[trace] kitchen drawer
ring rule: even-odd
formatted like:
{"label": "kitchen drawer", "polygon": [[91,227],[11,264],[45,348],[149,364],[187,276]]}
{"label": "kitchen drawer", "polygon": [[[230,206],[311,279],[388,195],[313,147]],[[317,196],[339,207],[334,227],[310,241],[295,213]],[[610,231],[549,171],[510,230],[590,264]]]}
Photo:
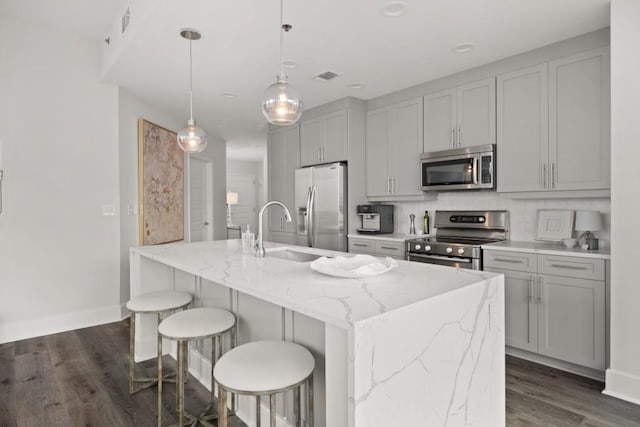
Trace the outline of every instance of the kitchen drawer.
{"label": "kitchen drawer", "polygon": [[605,271],[604,260],[578,257],[543,255],[539,255],[539,273],[560,276],[570,277],[601,281],[605,281]]}
{"label": "kitchen drawer", "polygon": [[375,254],[376,250],[375,245],[375,241],[373,240],[365,239],[349,238],[349,252],[358,253]]}
{"label": "kitchen drawer", "polygon": [[537,254],[514,252],[487,250],[483,250],[483,266],[486,267],[526,272],[537,273]]}
{"label": "kitchen drawer", "polygon": [[405,259],[406,245],[404,242],[376,241],[375,241],[375,250],[376,254],[381,255],[398,258]]}

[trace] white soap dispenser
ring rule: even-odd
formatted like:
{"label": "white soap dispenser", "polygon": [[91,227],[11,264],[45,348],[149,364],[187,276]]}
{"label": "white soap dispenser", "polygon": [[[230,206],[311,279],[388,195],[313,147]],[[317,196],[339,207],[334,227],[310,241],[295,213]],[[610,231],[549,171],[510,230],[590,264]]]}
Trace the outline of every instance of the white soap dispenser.
{"label": "white soap dispenser", "polygon": [[250,254],[255,243],[255,234],[250,230],[250,226],[251,225],[247,224],[246,231],[241,235],[242,239],[242,250],[243,254]]}

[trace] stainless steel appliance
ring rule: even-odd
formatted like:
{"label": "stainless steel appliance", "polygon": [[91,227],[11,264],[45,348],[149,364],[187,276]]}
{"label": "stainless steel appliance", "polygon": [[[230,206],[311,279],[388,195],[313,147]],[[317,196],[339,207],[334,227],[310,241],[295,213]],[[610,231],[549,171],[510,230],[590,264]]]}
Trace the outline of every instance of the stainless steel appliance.
{"label": "stainless steel appliance", "polygon": [[295,208],[298,216],[296,241],[298,245],[341,251],[347,251],[347,216],[345,212],[347,205],[347,166],[342,163],[328,164],[298,169],[295,172]]}
{"label": "stainless steel appliance", "polygon": [[437,191],[495,189],[496,185],[495,174],[496,170],[495,159],[496,148],[495,144],[470,147],[425,153],[421,154],[422,191]]}
{"label": "stainless steel appliance", "polygon": [[393,217],[394,207],[393,205],[374,204],[369,204],[365,205],[357,205],[357,213],[360,218],[360,227],[356,229],[360,233],[376,234],[389,233],[393,233],[394,229],[394,221]]}
{"label": "stainless steel appliance", "polygon": [[436,230],[435,236],[410,240],[407,245],[408,260],[441,265],[478,270],[482,270],[482,253],[480,245],[508,239],[509,220],[508,211],[500,210],[498,211],[436,211],[434,226]]}

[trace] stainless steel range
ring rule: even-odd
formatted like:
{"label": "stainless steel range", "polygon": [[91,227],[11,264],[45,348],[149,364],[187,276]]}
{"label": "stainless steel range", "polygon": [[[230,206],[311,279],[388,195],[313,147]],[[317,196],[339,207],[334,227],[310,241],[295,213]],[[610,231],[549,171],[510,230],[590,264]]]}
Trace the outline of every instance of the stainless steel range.
{"label": "stainless steel range", "polygon": [[482,269],[482,256],[481,245],[508,239],[509,220],[507,211],[501,210],[499,211],[436,211],[434,226],[436,230],[435,236],[428,237],[409,241],[407,251],[409,260],[413,261],[478,270]]}

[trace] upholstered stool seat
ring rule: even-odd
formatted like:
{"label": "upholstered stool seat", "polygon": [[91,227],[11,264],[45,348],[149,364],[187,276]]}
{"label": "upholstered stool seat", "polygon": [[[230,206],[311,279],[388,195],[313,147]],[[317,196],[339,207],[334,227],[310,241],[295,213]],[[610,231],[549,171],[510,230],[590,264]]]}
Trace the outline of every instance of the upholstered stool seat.
{"label": "upholstered stool seat", "polygon": [[214,376],[218,385],[219,395],[219,427],[227,427],[226,401],[226,392],[256,396],[257,426],[260,426],[260,395],[270,395],[270,413],[271,427],[275,427],[276,412],[275,403],[275,394],[294,389],[294,409],[297,425],[301,425],[300,398],[300,392],[302,385],[307,384],[308,414],[308,425],[313,427],[313,375],[315,364],[312,354],[305,348],[295,343],[282,341],[258,341],[245,344],[235,348],[226,353],[218,362],[214,370]]}
{"label": "upholstered stool seat", "polygon": [[[158,378],[135,378],[135,336],[136,314],[156,314],[159,325],[164,315],[168,312],[186,308],[192,301],[192,297],[189,293],[176,291],[156,291],[138,295],[127,302],[126,306],[130,313],[130,357],[129,390],[130,394],[146,389],[154,385],[158,382]],[[157,357],[162,358],[162,339],[157,335]],[[174,374],[170,374],[163,377],[165,381]],[[136,383],[144,383],[140,386],[136,387]]]}
{"label": "upholstered stool seat", "polygon": [[[159,324],[158,331],[160,337],[177,341],[178,377],[176,382],[177,386],[178,426],[184,426],[184,417],[194,424],[200,423],[204,425],[213,426],[209,421],[217,417],[215,415],[206,415],[213,406],[214,396],[214,383],[213,371],[222,348],[221,338],[226,332],[231,332],[231,346],[235,345],[235,331],[236,319],[234,314],[227,310],[209,307],[202,307],[178,312],[168,317]],[[187,356],[187,341],[206,339],[211,337],[211,394],[209,403],[200,415],[196,417],[184,411],[184,386],[185,360]],[[162,424],[162,388],[161,383],[158,388],[158,425]],[[162,377],[162,362],[160,358],[158,365],[158,376]]]}

